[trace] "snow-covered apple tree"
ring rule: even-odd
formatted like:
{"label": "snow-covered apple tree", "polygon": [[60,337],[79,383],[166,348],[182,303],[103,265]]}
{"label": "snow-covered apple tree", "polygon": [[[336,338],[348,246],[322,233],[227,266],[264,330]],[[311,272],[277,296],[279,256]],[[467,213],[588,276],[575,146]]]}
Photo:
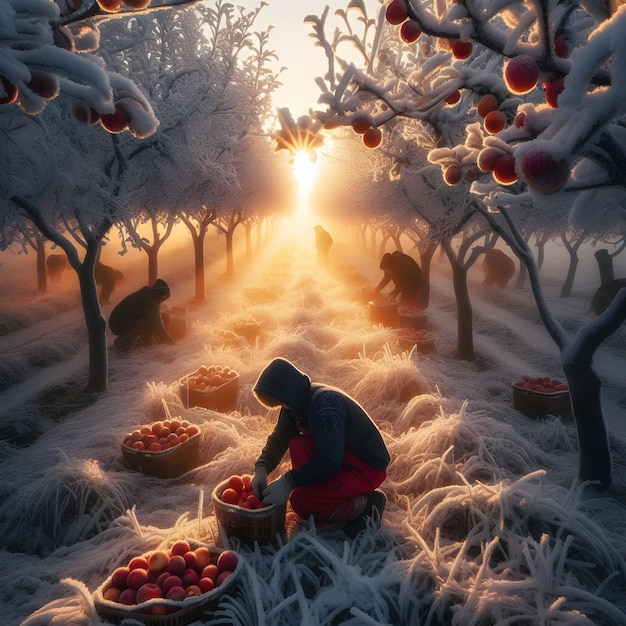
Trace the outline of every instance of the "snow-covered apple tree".
{"label": "snow-covered apple tree", "polygon": [[[382,131],[396,116],[422,120],[433,109],[457,105],[460,122],[443,129],[446,141],[428,153],[429,160],[441,168],[442,184],[464,185],[492,229],[508,243],[527,270],[541,319],[558,348],[569,385],[579,442],[579,480],[611,484],[610,448],[601,405],[601,381],[593,369],[593,356],[599,345],[621,325],[626,317],[626,294],[623,289],[605,313],[572,332],[561,325],[544,297],[536,261],[525,237],[518,226],[518,211],[531,210],[540,224],[542,214],[558,206],[567,210],[567,218],[575,228],[603,194],[603,221],[608,209],[623,219],[626,169],[625,86],[621,78],[626,57],[626,7],[586,0],[580,3],[515,2],[502,5],[478,0],[451,3],[393,0],[382,4],[376,22],[395,29],[399,46],[409,46],[415,70],[392,78],[381,69],[381,55],[370,65],[347,64],[318,80],[323,92],[319,101],[328,108],[317,115],[327,126],[352,124],[357,118],[366,117],[371,127]],[[478,179],[466,182],[457,174],[468,168],[478,168]],[[431,78],[426,91],[414,77],[427,72]],[[355,0],[348,6],[366,15],[364,3]],[[395,54],[393,47],[380,54]]]}

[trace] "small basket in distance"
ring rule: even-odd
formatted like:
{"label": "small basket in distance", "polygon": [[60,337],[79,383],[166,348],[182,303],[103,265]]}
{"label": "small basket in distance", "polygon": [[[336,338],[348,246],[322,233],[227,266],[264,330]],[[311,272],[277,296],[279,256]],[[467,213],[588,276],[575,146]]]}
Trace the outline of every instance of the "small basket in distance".
{"label": "small basket in distance", "polygon": [[396,327],[398,324],[398,304],[399,303],[387,300],[371,300],[368,304],[369,317],[370,321],[379,324],[390,327]]}
{"label": "small basket in distance", "polygon": [[239,388],[239,374],[233,370],[228,369],[228,378],[223,382],[217,386],[210,385],[199,385],[196,375],[198,370],[189,375],[179,379],[179,394],[184,407],[188,408],[196,406],[223,412],[227,412],[234,409],[238,398]]}
{"label": "small basket in distance", "polygon": [[140,451],[126,445],[122,444],[122,453],[123,461],[127,467],[151,476],[162,478],[175,478],[196,467],[199,461],[201,433],[199,432],[186,441],[166,450],[156,452]]}
{"label": "small basket in distance", "polygon": [[283,537],[285,533],[285,525],[286,505],[272,505],[258,509],[247,509],[240,506],[223,502],[220,496],[228,484],[228,479],[218,484],[213,490],[212,497],[218,524],[228,534],[247,542],[269,543],[275,541],[278,535]]}
{"label": "small basket in distance", "polygon": [[398,309],[398,327],[403,328],[412,328],[418,330],[427,328],[427,314],[425,310],[409,306],[400,306]]}
{"label": "small basket in distance", "polygon": [[398,343],[401,348],[410,351],[415,347],[416,351],[421,354],[429,354],[434,352],[434,337],[430,334],[422,330],[416,330],[412,328],[401,328],[396,331],[398,339]]}
{"label": "small basket in distance", "polygon": [[516,384],[512,384],[513,396],[513,402],[514,408],[528,417],[535,418],[542,418],[551,415],[558,416],[569,421],[572,417],[571,403],[569,390],[557,391],[548,393],[544,392],[539,392],[528,389],[521,388]]}
{"label": "small basket in distance", "polygon": [[234,333],[244,338],[250,342],[250,343],[254,343],[257,337],[259,337],[261,333],[261,325],[256,322],[248,322],[244,323],[235,324],[233,328]]}

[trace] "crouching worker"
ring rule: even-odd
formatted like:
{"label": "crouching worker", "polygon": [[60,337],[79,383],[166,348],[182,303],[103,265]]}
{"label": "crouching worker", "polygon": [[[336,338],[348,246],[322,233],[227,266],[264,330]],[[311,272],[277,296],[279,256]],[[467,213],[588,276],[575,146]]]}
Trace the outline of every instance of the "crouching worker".
{"label": "crouching worker", "polygon": [[[256,462],[252,484],[255,494],[268,504],[285,504],[289,499],[294,512],[305,520],[312,516],[317,527],[344,521],[343,530],[351,537],[366,528],[366,518],[371,518],[379,526],[386,501],[384,493],[376,489],[384,481],[390,457],[380,432],[365,410],[351,397],[337,388],[311,382],[310,378],[285,359],[277,358],[270,362],[260,374],[253,389],[254,395],[267,408],[281,407],[276,424]],[[290,453],[292,469],[273,482],[267,483],[267,477],[278,465],[288,449]]]}
{"label": "crouching worker", "polygon": [[397,250],[392,253],[385,253],[381,259],[380,268],[384,273],[383,277],[374,290],[376,294],[380,293],[389,282],[393,281],[395,287],[387,296],[394,301],[400,295],[400,303],[405,306],[419,306],[422,291],[426,280],[420,267],[412,257]]}
{"label": "crouching worker", "polygon": [[146,286],[127,296],[116,305],[112,311],[109,320],[109,326],[112,332],[118,336],[114,345],[122,349],[159,344],[176,344],[175,340],[171,337],[165,327],[160,308],[163,301],[170,297],[170,289],[166,282],[161,279],[157,279],[151,288]]}

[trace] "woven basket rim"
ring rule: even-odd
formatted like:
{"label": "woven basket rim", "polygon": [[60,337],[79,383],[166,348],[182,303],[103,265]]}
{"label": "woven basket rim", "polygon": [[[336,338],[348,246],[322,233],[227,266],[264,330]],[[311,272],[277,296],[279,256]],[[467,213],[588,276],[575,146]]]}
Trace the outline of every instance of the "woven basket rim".
{"label": "woven basket rim", "polygon": [[[112,572],[92,594],[96,610],[103,615],[109,614],[141,620],[143,618],[148,619],[163,618],[165,624],[168,619],[179,617],[223,595],[230,587],[241,571],[243,564],[243,560],[240,554],[236,553],[238,558],[236,566],[231,575],[227,577],[222,585],[198,596],[190,596],[181,601],[170,600],[165,598],[154,598],[135,605],[125,605],[105,599],[101,593],[110,585]],[[178,608],[177,612],[164,615],[150,615],[144,612],[156,605],[164,605],[171,608]],[[188,540],[193,549],[200,547],[207,547],[211,553],[219,555],[227,549],[194,540]],[[157,549],[146,551],[140,556],[147,556]]]}

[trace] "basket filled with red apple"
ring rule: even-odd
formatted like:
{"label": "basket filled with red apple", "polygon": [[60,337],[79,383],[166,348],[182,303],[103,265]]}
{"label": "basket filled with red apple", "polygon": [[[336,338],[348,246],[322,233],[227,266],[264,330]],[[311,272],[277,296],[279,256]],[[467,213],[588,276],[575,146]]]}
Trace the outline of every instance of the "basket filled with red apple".
{"label": "basket filled with red apple", "polygon": [[111,623],[120,624],[125,620],[133,619],[147,626],[182,626],[194,621],[217,604],[221,596],[232,586],[242,568],[242,561],[237,552],[194,541],[181,539],[176,541],[167,549],[159,549],[131,558],[126,564],[116,568],[92,595],[97,613]]}
{"label": "basket filled with red apple", "polygon": [[261,324],[255,320],[251,319],[249,320],[245,320],[235,324],[233,327],[233,332],[237,335],[244,338],[250,343],[254,343],[261,334]]}
{"label": "basket filled with red apple", "polygon": [[285,531],[285,523],[286,505],[268,505],[261,501],[252,490],[252,477],[249,473],[241,475],[234,475],[218,484],[213,491],[212,496],[219,531],[236,537],[247,542],[274,542],[278,535],[283,536]]}
{"label": "basket filled with red apple", "polygon": [[395,332],[397,337],[399,346],[403,349],[410,350],[414,348],[418,353],[425,354],[431,354],[434,350],[434,338],[431,334],[424,330],[412,328],[398,328]]}
{"label": "basket filled with red apple", "polygon": [[374,323],[389,327],[396,327],[398,324],[398,302],[391,300],[377,299],[368,301],[368,311],[370,321]]}
{"label": "basket filled with red apple", "polygon": [[398,326],[401,328],[411,328],[421,330],[427,329],[427,314],[426,310],[413,306],[398,306]]}
{"label": "basket filled with red apple", "polygon": [[126,435],[121,445],[123,462],[128,467],[148,475],[160,478],[176,478],[197,466],[199,462],[201,432],[200,427],[186,420],[174,417],[173,418],[154,422],[137,428]]}
{"label": "basket filled with red apple", "polygon": [[239,375],[236,371],[225,365],[202,365],[193,372],[179,379],[179,393],[183,405],[187,408],[196,406],[224,412],[232,410],[236,406],[239,390]]}
{"label": "basket filled with red apple", "polygon": [[572,416],[569,386],[557,378],[522,375],[517,381],[512,384],[513,394],[513,404],[515,409],[530,417],[545,417],[549,415],[553,415],[568,419]]}

